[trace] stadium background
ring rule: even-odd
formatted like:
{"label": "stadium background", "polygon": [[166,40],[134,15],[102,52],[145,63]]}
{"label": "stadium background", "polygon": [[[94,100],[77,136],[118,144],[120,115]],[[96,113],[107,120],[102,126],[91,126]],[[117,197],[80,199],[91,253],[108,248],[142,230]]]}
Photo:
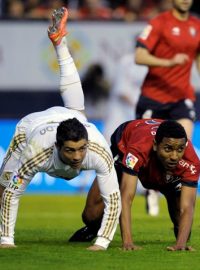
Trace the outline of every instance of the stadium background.
{"label": "stadium background", "polygon": [[[19,119],[29,113],[42,110],[51,106],[62,105],[62,100],[58,91],[59,80],[58,71],[54,50],[48,39],[46,32],[48,25],[48,21],[24,21],[2,20],[0,26],[0,36],[5,38],[0,38],[0,162],[1,162],[12,136],[16,124]],[[135,38],[144,26],[144,23],[135,22],[129,24],[122,22],[70,22],[68,27],[70,32],[68,39],[70,48],[82,78],[88,67],[93,63],[98,63],[102,65],[105,71],[106,76],[109,81],[113,81],[115,76],[114,71],[119,59],[122,55],[133,51]],[[94,177],[94,172],[86,172],[72,181],[65,181],[53,178],[45,174],[38,174],[33,180],[28,188],[27,192],[47,193],[78,193],[87,191]],[[197,92],[197,100],[196,104],[197,112],[197,118],[193,138],[193,142],[199,156],[200,156],[200,79],[194,67],[192,75],[192,80]],[[99,113],[94,118],[89,114],[90,121],[94,122],[102,132],[104,125],[104,120]]]}

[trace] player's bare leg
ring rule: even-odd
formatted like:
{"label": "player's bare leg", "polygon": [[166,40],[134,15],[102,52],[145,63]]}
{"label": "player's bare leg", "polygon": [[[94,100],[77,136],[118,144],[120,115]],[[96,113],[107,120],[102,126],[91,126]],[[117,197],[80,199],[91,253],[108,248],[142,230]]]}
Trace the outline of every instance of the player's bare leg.
{"label": "player's bare leg", "polygon": [[97,180],[95,179],[88,193],[85,207],[82,214],[82,219],[86,226],[85,226],[78,230],[70,237],[69,241],[72,242],[89,242],[93,240],[97,235],[97,233],[101,225],[102,217],[103,217],[104,205],[102,198],[101,198]]}
{"label": "player's bare leg", "polygon": [[79,75],[75,65],[68,48],[66,35],[68,34],[67,28],[68,10],[64,7],[61,8],[56,10],[55,9],[52,15],[52,25],[48,29],[48,34],[49,38],[53,44],[56,52],[58,64],[60,69],[60,90],[61,94],[65,107],[83,112],[84,112],[84,97]]}

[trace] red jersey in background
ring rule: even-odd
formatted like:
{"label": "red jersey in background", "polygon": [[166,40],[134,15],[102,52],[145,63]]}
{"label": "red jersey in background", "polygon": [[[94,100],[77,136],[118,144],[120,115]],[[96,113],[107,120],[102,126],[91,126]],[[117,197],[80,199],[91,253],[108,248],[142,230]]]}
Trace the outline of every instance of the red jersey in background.
{"label": "red jersey in background", "polygon": [[187,21],[180,21],[174,17],[171,11],[167,11],[157,16],[156,18],[152,19],[137,40],[139,46],[143,46],[148,49],[150,53],[159,58],[169,59],[178,53],[184,53],[188,55],[190,60],[185,64],[172,67],[149,67],[149,71],[144,81],[142,88],[142,95],[161,103],[165,103],[176,102],[180,100],[187,99],[195,100],[195,96],[193,87],[190,82],[191,70],[193,62],[200,50],[200,20],[190,15]]}

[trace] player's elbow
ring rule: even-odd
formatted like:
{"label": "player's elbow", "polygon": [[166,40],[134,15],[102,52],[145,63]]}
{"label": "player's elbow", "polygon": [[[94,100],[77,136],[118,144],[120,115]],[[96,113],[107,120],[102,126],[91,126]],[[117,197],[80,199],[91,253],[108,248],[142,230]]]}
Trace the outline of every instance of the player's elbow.
{"label": "player's elbow", "polygon": [[122,204],[122,208],[125,204],[125,206],[131,207],[133,201],[133,197],[134,197],[132,194],[127,192],[126,194],[126,192],[122,194],[121,196]]}
{"label": "player's elbow", "polygon": [[137,49],[134,56],[134,61],[136,64],[140,64],[140,57],[138,52],[137,54]]}
{"label": "player's elbow", "polygon": [[135,53],[134,60],[136,64],[141,65],[145,65],[146,63],[146,59],[148,56],[148,52],[146,48],[138,47],[137,47],[135,51]]}
{"label": "player's elbow", "polygon": [[189,205],[185,204],[187,205],[182,206],[180,210],[180,214],[181,216],[184,215],[193,216],[194,212],[194,205],[188,204]]}

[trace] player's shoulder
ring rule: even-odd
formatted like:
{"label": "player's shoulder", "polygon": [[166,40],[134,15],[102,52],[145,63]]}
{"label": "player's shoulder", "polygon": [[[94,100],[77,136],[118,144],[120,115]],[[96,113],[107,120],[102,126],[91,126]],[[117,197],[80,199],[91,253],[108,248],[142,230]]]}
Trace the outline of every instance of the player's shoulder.
{"label": "player's shoulder", "polygon": [[150,20],[149,23],[152,24],[164,22],[171,17],[171,12],[169,11],[164,11],[166,12],[162,12],[157,15]]}
{"label": "player's shoulder", "polygon": [[107,143],[104,137],[101,132],[93,123],[89,122],[86,122],[82,124],[86,127],[88,134],[89,141],[91,141],[98,142],[103,144],[107,144]]}
{"label": "player's shoulder", "polygon": [[109,147],[108,143],[101,132],[99,131],[95,125],[91,123],[86,123],[88,124],[84,124],[87,130],[88,134],[88,139],[89,143],[88,148],[89,152],[102,155],[102,154],[111,155],[110,147]]}
{"label": "player's shoulder", "polygon": [[189,21],[195,24],[200,28],[200,19],[196,16],[193,14],[189,16]]}
{"label": "player's shoulder", "polygon": [[196,164],[200,169],[200,161],[198,156],[192,143],[190,140],[188,140],[184,155],[183,157],[184,159]]}
{"label": "player's shoulder", "polygon": [[[149,134],[154,135],[156,134],[157,129],[163,121],[164,120],[158,119],[139,119],[131,121],[127,124],[127,125],[126,129],[130,131],[132,133],[137,132],[145,133],[144,134],[144,136],[148,136]],[[151,132],[147,132],[148,129]],[[134,132],[133,131],[134,128]]]}

